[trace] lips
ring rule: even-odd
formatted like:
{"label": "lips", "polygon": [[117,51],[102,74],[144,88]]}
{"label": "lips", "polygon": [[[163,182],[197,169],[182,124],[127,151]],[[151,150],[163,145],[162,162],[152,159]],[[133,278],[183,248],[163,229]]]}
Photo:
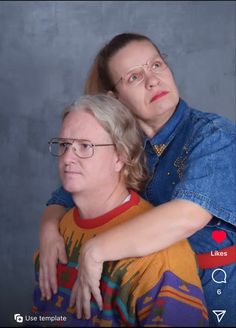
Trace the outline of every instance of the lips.
{"label": "lips", "polygon": [[168,91],[163,91],[159,92],[152,97],[150,103],[154,102],[155,101],[169,93]]}
{"label": "lips", "polygon": [[71,175],[75,175],[82,174],[80,172],[66,171],[64,171],[64,174]]}

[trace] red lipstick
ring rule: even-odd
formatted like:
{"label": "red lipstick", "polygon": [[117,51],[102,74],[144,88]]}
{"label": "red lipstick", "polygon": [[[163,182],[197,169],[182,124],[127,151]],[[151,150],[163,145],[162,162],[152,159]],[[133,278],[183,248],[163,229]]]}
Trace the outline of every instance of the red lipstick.
{"label": "red lipstick", "polygon": [[170,92],[167,91],[163,91],[159,92],[152,97],[150,103],[151,103],[157,100],[163,96],[164,96]]}

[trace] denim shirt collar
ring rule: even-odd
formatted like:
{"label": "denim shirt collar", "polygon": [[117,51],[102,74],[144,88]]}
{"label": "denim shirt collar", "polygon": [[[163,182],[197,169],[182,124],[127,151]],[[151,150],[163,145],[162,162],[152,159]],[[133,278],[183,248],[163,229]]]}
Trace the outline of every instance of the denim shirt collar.
{"label": "denim shirt collar", "polygon": [[173,115],[171,117],[166,123],[158,132],[155,136],[151,138],[145,137],[144,140],[144,148],[146,148],[147,144],[150,144],[154,149],[158,156],[160,156],[164,150],[172,140],[175,136],[182,124],[180,124],[183,120],[183,118],[187,108],[187,104],[181,98]]}

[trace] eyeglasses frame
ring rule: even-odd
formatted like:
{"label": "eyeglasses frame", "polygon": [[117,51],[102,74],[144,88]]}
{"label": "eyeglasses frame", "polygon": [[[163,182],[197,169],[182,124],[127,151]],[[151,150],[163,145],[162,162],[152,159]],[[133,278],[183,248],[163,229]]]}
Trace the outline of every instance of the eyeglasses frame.
{"label": "eyeglasses frame", "polygon": [[[114,85],[112,89],[115,90],[116,86],[122,81],[129,72],[136,68],[142,68],[146,66],[148,67],[148,71],[149,70],[151,69],[149,67],[151,63],[155,58],[160,57],[162,60],[166,65],[162,71],[164,71],[167,67],[168,66],[165,61],[165,60],[168,56],[167,54],[163,53],[157,55],[151,59],[147,60],[147,62],[145,64],[139,65],[134,66],[128,70],[125,74],[122,75],[119,79]],[[137,85],[143,81],[143,79],[137,84]],[[155,72],[153,73],[158,74],[160,73],[155,73]]]}
{"label": "eyeglasses frame", "polygon": [[[52,138],[49,142],[48,140],[49,147],[49,151],[52,156],[59,157],[63,156],[65,154],[69,147],[70,146],[73,146],[73,144],[75,141],[82,142],[86,142],[91,146],[92,150],[92,155],[90,156],[82,157],[77,154],[76,153],[73,147],[72,147],[74,154],[78,157],[83,159],[88,158],[90,158],[94,156],[95,150],[96,147],[113,146],[115,146],[116,145],[112,143],[106,144],[95,144],[90,141],[91,140],[84,139],[68,138],[64,138],[54,137],[56,138]],[[51,151],[51,147],[53,140],[68,142],[68,144],[69,146],[67,146],[63,149],[65,149],[63,153],[61,155],[57,155],[55,154]],[[72,141],[70,142],[67,141]]]}

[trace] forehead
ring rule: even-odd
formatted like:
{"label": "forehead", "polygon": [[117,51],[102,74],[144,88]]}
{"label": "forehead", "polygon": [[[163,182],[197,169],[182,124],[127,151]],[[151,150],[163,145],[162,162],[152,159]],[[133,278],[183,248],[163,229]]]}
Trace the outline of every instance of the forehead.
{"label": "forehead", "polygon": [[110,59],[109,66],[110,71],[112,75],[114,74],[118,74],[126,72],[126,71],[135,66],[141,65],[145,64],[148,60],[159,54],[156,48],[148,41],[145,40],[141,41],[133,41],[121,49]]}
{"label": "forehead", "polygon": [[101,138],[109,136],[100,123],[96,119],[93,115],[89,113],[82,109],[83,110],[76,110],[69,113],[65,118],[62,123],[60,133],[60,137],[68,138],[87,139],[92,141],[96,141],[96,138]]}

